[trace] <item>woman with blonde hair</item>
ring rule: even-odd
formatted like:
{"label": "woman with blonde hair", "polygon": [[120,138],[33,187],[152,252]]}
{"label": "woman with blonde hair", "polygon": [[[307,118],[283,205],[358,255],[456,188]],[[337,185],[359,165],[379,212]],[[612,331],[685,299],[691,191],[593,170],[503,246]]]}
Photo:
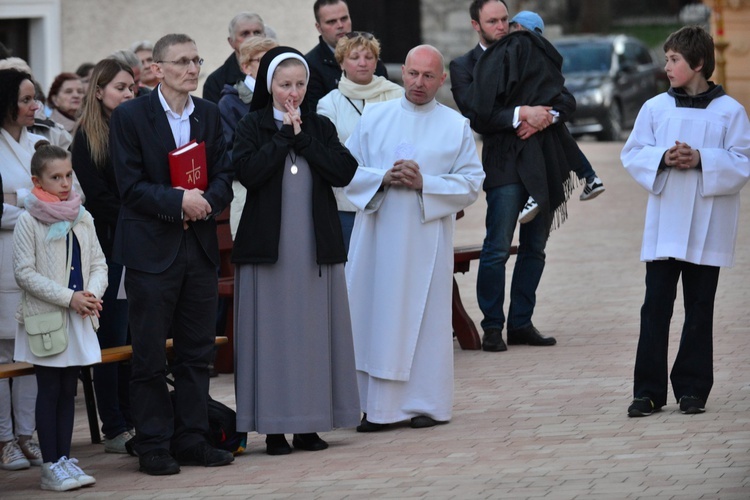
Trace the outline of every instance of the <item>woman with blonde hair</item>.
{"label": "woman with blonde hair", "polygon": [[[94,218],[94,226],[108,265],[108,287],[103,297],[106,306],[101,313],[98,337],[101,349],[127,345],[128,324],[127,317],[127,300],[117,299],[119,286],[123,271],[122,266],[113,262],[111,258],[113,243],[121,202],[109,153],[109,121],[111,113],[119,104],[133,98],[135,85],[133,70],[128,64],[114,59],[104,59],[94,66],[90,83],[72,147],[72,164],[83,189],[87,194],[85,205]],[[129,392],[128,387],[129,374],[125,365],[112,363],[94,365],[94,388],[104,436],[105,453],[126,453],[125,444],[132,436],[129,431],[133,428],[128,409]]]}
{"label": "woman with blonde hair", "polygon": [[[318,102],[317,113],[330,119],[336,127],[340,141],[344,144],[358,122],[366,104],[400,98],[404,93],[403,88],[381,76],[375,76],[375,72],[380,52],[380,43],[371,33],[354,31],[339,39],[336,47],[335,56],[342,69],[342,76],[337,89],[330,92]],[[355,207],[344,197],[342,188],[334,188],[345,244],[347,251],[354,222]]]}

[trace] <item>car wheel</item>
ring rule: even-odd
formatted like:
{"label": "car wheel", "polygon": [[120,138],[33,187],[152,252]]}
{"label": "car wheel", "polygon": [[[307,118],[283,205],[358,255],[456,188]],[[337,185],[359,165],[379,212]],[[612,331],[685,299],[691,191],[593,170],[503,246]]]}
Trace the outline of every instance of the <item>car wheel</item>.
{"label": "car wheel", "polygon": [[622,133],[622,113],[618,102],[613,102],[608,111],[606,119],[602,125],[603,129],[597,136],[598,140],[603,141],[619,141]]}

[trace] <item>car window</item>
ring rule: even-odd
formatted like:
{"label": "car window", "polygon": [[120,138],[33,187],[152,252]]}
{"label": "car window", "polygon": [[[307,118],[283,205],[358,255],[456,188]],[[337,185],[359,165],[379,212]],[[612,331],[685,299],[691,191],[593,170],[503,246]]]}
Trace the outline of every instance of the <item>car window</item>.
{"label": "car window", "polygon": [[632,42],[627,42],[625,45],[625,51],[621,60],[635,66],[649,65],[652,64],[652,59],[647,49],[643,45]]}
{"label": "car window", "polygon": [[637,49],[636,56],[637,61],[639,65],[649,65],[653,63],[651,56],[647,48],[639,45]]}
{"label": "car window", "polygon": [[557,49],[563,57],[562,73],[567,74],[579,72],[593,72],[609,71],[611,66],[612,58],[612,47],[608,44],[563,44],[557,47]]}

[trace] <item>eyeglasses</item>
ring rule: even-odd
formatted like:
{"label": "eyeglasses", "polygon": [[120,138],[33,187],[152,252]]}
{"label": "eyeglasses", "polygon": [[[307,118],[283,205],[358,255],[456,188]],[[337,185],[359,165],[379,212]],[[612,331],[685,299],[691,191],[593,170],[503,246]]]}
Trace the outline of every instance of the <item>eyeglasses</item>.
{"label": "eyeglasses", "polygon": [[197,57],[192,59],[184,58],[178,59],[180,60],[167,61],[163,60],[157,61],[155,62],[159,64],[162,63],[168,63],[173,64],[179,67],[186,68],[192,63],[198,67],[202,66],[205,60]]}
{"label": "eyeglasses", "polygon": [[351,32],[350,32],[345,35],[348,39],[352,39],[360,37],[364,38],[366,40],[372,40],[374,39],[374,35],[368,32],[360,31],[353,31]]}

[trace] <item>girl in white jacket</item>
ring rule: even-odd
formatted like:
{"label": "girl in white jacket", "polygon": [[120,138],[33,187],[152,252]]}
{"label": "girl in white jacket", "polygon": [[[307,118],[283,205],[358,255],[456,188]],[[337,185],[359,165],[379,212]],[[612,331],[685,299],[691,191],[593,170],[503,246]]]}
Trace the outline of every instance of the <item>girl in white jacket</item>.
{"label": "girl in white jacket", "polygon": [[[36,408],[37,429],[43,461],[40,487],[46,490],[65,491],[96,483],[95,479],[78,468],[76,459],[69,458],[74,420],[74,401],[80,367],[100,362],[101,356],[95,330],[102,305],[101,297],[107,287],[107,268],[105,259],[96,235],[91,215],[82,207],[80,195],[73,190],[73,172],[69,152],[40,140],[31,161],[31,171],[34,188],[26,200],[27,211],[20,216],[15,228],[13,258],[15,278],[23,293],[18,315],[19,325],[15,345],[15,360],[34,364],[38,388]],[[38,356],[31,352],[24,318],[61,311],[68,338],[67,347],[60,353],[48,356]]]}

